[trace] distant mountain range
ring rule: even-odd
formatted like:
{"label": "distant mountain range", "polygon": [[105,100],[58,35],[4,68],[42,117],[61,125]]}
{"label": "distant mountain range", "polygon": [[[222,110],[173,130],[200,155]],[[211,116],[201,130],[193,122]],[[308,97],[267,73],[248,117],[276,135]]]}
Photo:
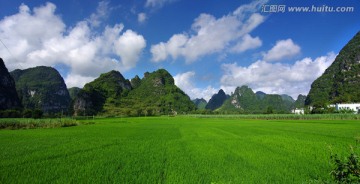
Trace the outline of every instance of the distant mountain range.
{"label": "distant mountain range", "polygon": [[[41,66],[24,70],[15,70],[10,73],[15,85],[17,94],[13,95],[14,99],[12,103],[16,104],[16,98],[20,99],[20,106],[10,106],[4,109],[23,106],[26,109],[40,109],[45,113],[49,114],[64,113],[78,115],[105,115],[109,116],[124,115],[134,116],[145,115],[150,115],[173,114],[195,112],[196,109],[214,111],[222,113],[289,113],[296,103],[301,104],[298,106],[303,106],[305,97],[300,95],[302,100],[297,102],[287,95],[276,95],[259,92],[254,93],[250,88],[246,86],[238,87],[232,95],[228,95],[222,90],[212,96],[208,103],[203,99],[196,99],[192,101],[184,92],[175,85],[173,77],[164,69],[157,70],[151,73],[146,72],[143,78],[136,76],[130,80],[124,78],[120,72],[116,71],[112,71],[102,74],[93,81],[86,84],[82,89],[78,88],[73,88],[67,89],[63,79],[60,75],[54,68]],[[8,91],[1,94],[9,95]]]}
{"label": "distant mountain range", "polygon": [[267,94],[258,90],[255,94],[252,89],[247,86],[242,86],[237,88],[231,96],[225,94],[223,90],[219,90],[218,94],[214,94],[207,104],[204,99],[197,99],[193,100],[198,109],[205,109],[212,110],[219,113],[231,113],[229,114],[237,113],[235,114],[242,113],[290,113],[292,109],[299,108],[304,108],[306,96],[300,94],[296,101],[292,97],[285,94],[281,95],[271,94]]}
{"label": "distant mountain range", "polygon": [[317,79],[313,82],[308,96],[301,95],[295,100],[287,95],[269,94],[259,91],[255,93],[252,89],[247,86],[237,87],[232,94],[228,96],[222,89],[207,102],[203,99],[196,99],[192,101],[182,90],[175,85],[173,77],[164,69],[160,69],[151,73],[146,72],[142,78],[136,76],[130,80],[124,78],[120,72],[112,71],[102,74],[95,80],[86,84],[83,88],[73,88],[67,89],[63,79],[57,70],[51,67],[40,66],[23,70],[15,70],[9,73],[0,57],[0,110],[15,109],[40,109],[47,114],[64,113],[70,115],[127,115],[131,116],[173,114],[195,112],[196,109],[221,113],[290,113],[292,109],[308,106],[322,106],[333,103],[354,102],[360,102],[360,31],[348,43],[340,52],[330,67]]}
{"label": "distant mountain range", "polygon": [[207,104],[206,103],[205,109],[214,110],[215,110],[222,106],[226,99],[227,100],[230,96],[225,94],[225,93],[221,88],[218,93],[213,95],[212,97]]}
{"label": "distant mountain range", "polygon": [[195,105],[197,109],[202,110],[204,110],[207,104],[207,101],[205,99],[201,98],[202,99],[197,98],[191,101],[195,104]]}
{"label": "distant mountain range", "polygon": [[294,104],[295,100],[291,97],[287,95],[267,94],[261,91],[254,93],[252,89],[247,86],[242,86],[235,89],[234,93],[226,100],[224,102],[216,111],[228,113],[290,113],[293,108],[294,108]]}
{"label": "distant mountain range", "polygon": [[0,110],[13,109],[40,109],[46,114],[93,115],[128,115],[132,116],[186,113],[196,110],[195,104],[190,99],[182,90],[175,85],[173,77],[165,70],[161,69],[151,73],[146,72],[143,78],[136,76],[130,80],[124,78],[120,72],[116,71],[112,71],[102,74],[95,80],[86,84],[83,89],[77,88],[73,88],[67,89],[63,79],[57,70],[51,67],[40,66],[23,70],[18,69],[9,73],[2,60],[0,62],[0,106]]}

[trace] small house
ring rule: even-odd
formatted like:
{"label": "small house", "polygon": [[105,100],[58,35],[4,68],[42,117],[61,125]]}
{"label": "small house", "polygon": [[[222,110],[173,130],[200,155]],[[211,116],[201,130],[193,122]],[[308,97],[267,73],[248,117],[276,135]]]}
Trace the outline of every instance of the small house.
{"label": "small house", "polygon": [[296,108],[292,110],[292,113],[295,114],[304,114],[304,109],[302,108]]}
{"label": "small house", "polygon": [[349,110],[354,111],[355,114],[359,114],[360,112],[360,103],[350,103],[346,104],[335,104],[335,109],[338,110]]}

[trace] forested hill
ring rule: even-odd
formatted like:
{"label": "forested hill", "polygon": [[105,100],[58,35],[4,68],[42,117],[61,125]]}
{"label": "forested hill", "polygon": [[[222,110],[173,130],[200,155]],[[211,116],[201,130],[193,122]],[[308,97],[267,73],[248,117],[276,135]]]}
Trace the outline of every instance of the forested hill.
{"label": "forested hill", "polygon": [[217,111],[227,113],[290,113],[293,108],[294,108],[295,100],[291,97],[287,95],[269,94],[262,92],[258,92],[254,93],[252,89],[247,86],[242,86],[236,88],[233,94],[223,103],[221,107],[217,109]]}
{"label": "forested hill", "polygon": [[327,104],[335,103],[339,103],[360,102],[360,32],[358,32],[342,49],[331,66],[326,69],[322,76],[321,76],[312,83],[310,91],[306,99],[306,105],[323,106]]}
{"label": "forested hill", "polygon": [[206,105],[207,105],[207,101],[205,99],[201,98],[202,99],[197,98],[191,101],[195,104],[195,105],[197,109],[201,110],[205,109]]}
{"label": "forested hill", "polygon": [[117,115],[121,114],[138,116],[140,115],[168,114],[189,112],[190,111],[195,110],[195,106],[188,96],[174,84],[174,79],[166,70],[161,69],[151,73],[146,72],[141,80],[138,76],[130,81],[126,79],[117,71],[113,71],[103,74],[92,82],[85,85],[83,90],[80,91],[75,99],[74,106],[75,114],[80,115],[100,114],[113,115]]}
{"label": "forested hill", "polygon": [[99,113],[104,111],[104,106],[111,105],[111,104],[115,106],[114,102],[119,100],[128,94],[128,93],[132,88],[129,80],[127,80],[122,76],[120,72],[114,70],[107,73],[101,74],[98,78],[93,81],[86,84],[83,89],[78,92],[74,100],[73,107],[74,111],[76,115],[91,115]]}
{"label": "forested hill", "polygon": [[25,109],[40,109],[46,113],[60,113],[67,112],[71,101],[70,96],[65,83],[63,79],[57,70],[51,67],[41,66],[36,67],[23,70],[16,69],[10,73],[15,80],[16,88],[17,93]]}
{"label": "forested hill", "polygon": [[16,92],[15,83],[13,79],[5,66],[5,65],[2,59],[0,57],[0,110],[11,109],[13,109],[21,107],[21,103]]}
{"label": "forested hill", "polygon": [[160,69],[151,73],[147,72],[145,73],[143,78],[139,81],[136,87],[132,90],[131,90],[126,98],[122,99],[120,105],[126,114],[133,113],[140,113],[144,115],[161,114],[169,114],[184,113],[189,112],[195,110],[195,106],[188,95],[175,85],[174,80],[170,73],[164,69]]}
{"label": "forested hill", "polygon": [[225,93],[221,88],[217,94],[214,94],[205,107],[207,109],[214,110],[222,106],[222,105],[225,101],[225,100],[229,98],[230,96],[225,94]]}

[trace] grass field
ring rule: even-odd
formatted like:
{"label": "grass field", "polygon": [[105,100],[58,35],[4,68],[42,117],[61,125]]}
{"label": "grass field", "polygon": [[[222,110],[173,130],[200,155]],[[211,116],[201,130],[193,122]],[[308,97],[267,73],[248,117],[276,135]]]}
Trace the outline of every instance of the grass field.
{"label": "grass field", "polygon": [[234,118],[159,117],[152,118],[130,118],[96,119],[94,124],[61,128],[16,130],[0,130],[0,183],[308,183],[318,180],[327,181],[331,179],[329,173],[333,167],[330,163],[330,146],[332,151],[346,157],[350,151],[349,146],[356,144],[355,139],[360,136],[360,121],[355,120],[245,120]]}

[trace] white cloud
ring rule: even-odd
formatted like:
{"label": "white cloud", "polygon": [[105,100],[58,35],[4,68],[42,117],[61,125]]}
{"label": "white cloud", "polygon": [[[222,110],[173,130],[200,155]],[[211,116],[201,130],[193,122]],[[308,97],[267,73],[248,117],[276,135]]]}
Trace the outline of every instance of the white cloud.
{"label": "white cloud", "polygon": [[290,39],[285,39],[287,40],[283,40],[277,41],[276,45],[269,50],[264,56],[264,60],[269,61],[277,61],[281,60],[285,58],[290,58],[300,53],[301,48]]}
{"label": "white cloud", "polygon": [[127,67],[126,69],[129,69],[135,67],[141,53],[144,48],[145,48],[146,44],[145,39],[140,35],[130,30],[128,30],[122,35],[121,35],[115,43],[115,53],[121,57],[121,62],[122,60],[123,65]]}
{"label": "white cloud", "polygon": [[99,27],[103,20],[107,18],[109,14],[110,11],[109,6],[109,2],[107,1],[100,1],[96,10],[96,13],[91,14],[90,18],[88,20],[91,25],[91,26],[95,27]]}
{"label": "white cloud", "polygon": [[255,37],[255,38],[252,37],[248,34],[247,34],[243,37],[242,37],[241,41],[236,44],[231,50],[233,52],[235,52],[240,53],[250,49],[254,49],[260,47],[262,44],[262,42],[259,37]]}
{"label": "white cloud", "polygon": [[[258,2],[267,2],[265,1],[255,1],[250,4],[241,6],[235,11],[218,19],[212,15],[206,14],[202,14],[194,20],[194,23],[192,24],[190,33],[175,34],[166,42],[160,42],[159,44],[151,45],[152,61],[159,62],[166,60],[169,56],[176,60],[180,56],[185,58],[188,63],[192,62],[203,56],[210,54],[219,52],[224,50],[235,43],[239,44],[243,41],[249,41],[249,33],[264,21],[264,17],[258,13],[255,13],[262,4]],[[258,37],[254,38],[250,37],[252,42],[257,41],[257,43],[252,43],[251,47],[245,44],[242,49],[249,49],[257,47],[261,41]],[[245,9],[241,7],[253,7]]]}
{"label": "white cloud", "polygon": [[180,73],[175,76],[174,75],[175,84],[187,94],[189,95],[191,99],[202,98],[203,98],[208,101],[212,96],[213,94],[217,93],[218,89],[216,89],[210,86],[208,86],[205,88],[196,88],[193,82],[195,76],[195,72],[191,71],[183,73]]}
{"label": "white cloud", "polygon": [[142,13],[144,12],[138,14],[138,22],[140,23],[144,23],[146,21],[147,17],[146,13]]}
{"label": "white cloud", "polygon": [[162,42],[156,45],[153,45],[151,48],[151,52],[153,55],[152,61],[155,62],[160,62],[166,59],[167,59],[168,55],[175,59],[183,52],[181,48],[185,48],[184,47],[188,40],[188,38],[186,35],[182,34],[175,34],[177,35],[173,35],[167,43],[164,43]]}
{"label": "white cloud", "polygon": [[[124,30],[124,24],[116,24],[113,26],[106,26],[102,32],[95,32],[93,26],[98,25],[92,20],[101,20],[93,14],[90,18],[79,22],[73,27],[67,27],[58,15],[55,14],[56,6],[51,3],[47,3],[46,5],[34,8],[32,12],[29,7],[23,4],[19,8],[19,13],[5,17],[0,22],[0,37],[12,53],[12,56],[5,47],[0,47],[0,53],[10,71],[19,68],[27,68],[41,65],[54,66],[59,64],[64,65],[69,68],[68,75],[64,77],[69,86],[81,86],[95,77],[99,76],[100,73],[107,72],[114,69],[123,72],[135,67],[146,44],[144,37],[131,30]],[[107,10],[107,4],[99,3],[96,15],[105,15],[100,12]]]}
{"label": "white cloud", "polygon": [[33,52],[42,47],[42,43],[53,38],[61,36],[61,33],[65,31],[65,25],[62,21],[60,17],[54,14],[56,7],[52,3],[47,3],[46,5],[39,7],[33,9],[35,10],[30,11],[29,7],[23,4],[19,8],[19,13],[14,15],[5,17],[4,19],[0,20],[0,37],[9,49],[15,58],[12,57],[4,47],[0,47],[0,54],[3,58],[6,63],[8,68],[11,70],[19,67],[19,65],[26,67],[31,66],[25,59],[29,53]]}
{"label": "white cloud", "polygon": [[152,45],[150,50],[153,56],[152,57],[152,61],[155,62],[160,62],[166,59],[167,59],[168,55],[167,51],[167,47],[166,47],[165,43],[160,43],[156,45]]}
{"label": "white cloud", "polygon": [[147,0],[145,4],[145,7],[156,8],[160,8],[164,6],[166,4],[171,3],[177,0]]}
{"label": "white cloud", "polygon": [[269,1],[267,0],[259,0],[252,2],[253,3],[243,5],[239,7],[233,12],[234,14],[235,15],[240,16],[244,16],[244,15],[249,9],[251,10],[256,9],[260,7]]}
{"label": "white cloud", "polygon": [[334,53],[329,53],[325,56],[321,56],[314,59],[306,58],[297,61],[292,65],[280,63],[272,63],[259,60],[247,67],[243,67],[239,66],[235,63],[231,64],[223,64],[222,67],[224,73],[221,79],[222,88],[228,93],[233,91],[237,86],[248,85],[255,91],[262,91],[271,94],[287,94],[296,99],[298,94],[307,94],[310,89],[311,83],[323,73],[327,67],[329,67],[334,60],[336,56]]}
{"label": "white cloud", "polygon": [[74,87],[83,86],[90,81],[92,81],[96,78],[94,77],[87,77],[80,75],[70,73],[70,74],[64,79],[68,88]]}

